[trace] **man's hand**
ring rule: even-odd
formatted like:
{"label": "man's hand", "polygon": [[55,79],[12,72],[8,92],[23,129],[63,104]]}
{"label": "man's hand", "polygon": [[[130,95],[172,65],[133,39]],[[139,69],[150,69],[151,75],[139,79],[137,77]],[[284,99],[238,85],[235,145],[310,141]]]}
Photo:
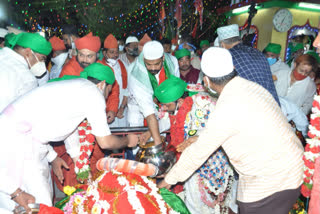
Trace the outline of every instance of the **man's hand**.
{"label": "man's hand", "polygon": [[68,165],[67,164],[64,160],[59,157],[57,157],[52,161],[51,165],[52,163],[52,168],[54,173],[57,177],[61,184],[63,183],[64,178],[62,168],[63,167],[67,169],[69,169]]}
{"label": "man's hand", "polygon": [[[26,213],[31,213],[32,210],[31,209],[28,205],[28,204],[35,203],[35,197],[25,192],[21,192],[21,190],[19,187],[12,195],[11,193],[11,198],[13,195],[13,197],[17,194],[19,195],[12,200],[14,201],[21,206],[26,210]],[[19,193],[20,192],[22,193]]]}
{"label": "man's hand", "polygon": [[139,141],[139,139],[138,135],[134,134],[129,134],[127,135],[128,141],[128,147],[133,147],[137,146],[137,145]]}
{"label": "man's hand", "polygon": [[113,122],[115,118],[115,112],[112,111],[108,111],[107,114],[107,121],[109,124]]}
{"label": "man's hand", "polygon": [[164,178],[162,181],[157,184],[157,186],[160,190],[160,188],[165,188],[169,190],[171,187],[171,185],[165,182]]}
{"label": "man's hand", "polygon": [[118,110],[118,111],[116,116],[118,116],[116,117],[120,119],[124,117],[124,107],[120,107]]}
{"label": "man's hand", "polygon": [[178,152],[182,152],[189,146],[193,143],[197,141],[198,140],[198,136],[193,136],[195,137],[191,137],[183,142],[177,146],[177,150]]}
{"label": "man's hand", "polygon": [[140,136],[139,140],[139,144],[144,145],[145,145],[148,140],[149,140],[151,136],[151,132],[149,131],[145,131],[147,132],[143,132]]}

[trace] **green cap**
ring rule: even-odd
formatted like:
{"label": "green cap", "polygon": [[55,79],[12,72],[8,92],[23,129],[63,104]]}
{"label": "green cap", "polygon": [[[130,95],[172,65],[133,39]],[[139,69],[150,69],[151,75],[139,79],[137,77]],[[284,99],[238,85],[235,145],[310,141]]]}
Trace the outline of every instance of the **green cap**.
{"label": "green cap", "polygon": [[100,63],[92,63],[92,64],[86,67],[80,74],[81,77],[87,79],[88,77],[92,77],[101,81],[105,80],[105,82],[112,85],[115,81],[115,76],[112,70],[109,66],[104,65]]}
{"label": "green cap", "polygon": [[171,77],[160,84],[159,87],[156,88],[154,94],[161,104],[162,103],[168,103],[173,102],[177,100],[182,97],[182,96],[186,90],[188,84],[181,79],[176,77]]}
{"label": "green cap", "polygon": [[290,53],[295,53],[297,51],[301,49],[304,49],[304,47],[303,43],[298,43],[293,47],[292,47],[290,51],[292,52]]}
{"label": "green cap", "polygon": [[76,79],[81,78],[83,77],[71,75],[64,75],[63,77],[59,78],[52,79],[47,82],[53,82],[65,80]]}
{"label": "green cap", "polygon": [[309,51],[305,53],[308,54],[314,57],[317,61],[317,63],[320,63],[320,59],[319,54],[314,51]]}
{"label": "green cap", "polygon": [[265,49],[266,52],[271,52],[276,54],[280,54],[281,49],[281,45],[273,43],[269,43]]}
{"label": "green cap", "polygon": [[200,43],[200,47],[201,49],[203,45],[207,45],[210,46],[210,44],[208,40],[202,40]]}
{"label": "green cap", "polygon": [[52,47],[50,42],[48,41],[38,33],[21,33],[17,35],[16,35],[13,42],[12,40],[12,44],[14,48],[15,45],[18,45],[25,48],[29,48],[33,51],[44,55],[48,55],[52,51]]}
{"label": "green cap", "polygon": [[186,49],[179,49],[181,50],[177,50],[175,53],[175,56],[178,60],[183,57],[185,56],[189,56],[190,58],[191,54],[190,51]]}
{"label": "green cap", "polygon": [[5,46],[9,48],[13,48],[13,47],[12,45],[15,40],[15,36],[17,36],[13,33],[10,33],[6,35],[4,39],[5,39]]}

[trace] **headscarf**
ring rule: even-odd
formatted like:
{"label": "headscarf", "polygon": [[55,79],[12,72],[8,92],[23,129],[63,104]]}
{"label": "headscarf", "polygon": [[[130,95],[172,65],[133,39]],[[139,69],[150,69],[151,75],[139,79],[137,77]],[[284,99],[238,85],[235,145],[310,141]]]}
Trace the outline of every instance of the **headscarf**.
{"label": "headscarf", "polygon": [[49,43],[50,42],[52,46],[52,50],[55,51],[66,50],[65,44],[64,44],[63,40],[62,40],[55,36],[53,36],[53,37],[49,39]]}
{"label": "headscarf", "polygon": [[138,45],[141,46],[143,46],[148,42],[153,40],[147,35],[149,34],[145,33],[141,40],[140,40]]}
{"label": "headscarf", "polygon": [[205,45],[210,46],[210,44],[208,40],[202,40],[200,43],[200,48],[204,47],[202,46]]}
{"label": "headscarf", "polygon": [[53,82],[65,80],[76,79],[81,78],[83,77],[71,75],[64,75],[63,77],[59,78],[55,78],[48,81],[48,83]]}
{"label": "headscarf", "polygon": [[188,84],[181,79],[176,77],[172,77],[172,78],[167,79],[163,82],[155,89],[154,94],[161,104],[162,103],[168,103],[173,102],[177,100],[182,97],[182,96],[186,90]]}
{"label": "headscarf", "polygon": [[105,82],[111,85],[115,82],[115,78],[114,74],[112,70],[109,66],[104,65],[100,63],[92,63],[92,64],[86,67],[80,74],[81,77],[87,79],[88,77],[92,77],[101,81],[105,80]]}
{"label": "headscarf", "polygon": [[109,34],[104,41],[104,48],[113,49],[118,48],[118,42],[116,38],[111,34]]}
{"label": "headscarf", "polygon": [[189,56],[190,58],[191,54],[190,51],[186,49],[179,49],[181,50],[177,50],[175,53],[175,56],[178,60],[183,57],[185,56]]}
{"label": "headscarf", "polygon": [[81,38],[76,39],[75,42],[76,48],[79,50],[83,49],[87,49],[97,53],[98,52],[99,52],[101,46],[101,42],[99,37],[97,36],[93,36],[92,32],[91,32],[85,36]]}

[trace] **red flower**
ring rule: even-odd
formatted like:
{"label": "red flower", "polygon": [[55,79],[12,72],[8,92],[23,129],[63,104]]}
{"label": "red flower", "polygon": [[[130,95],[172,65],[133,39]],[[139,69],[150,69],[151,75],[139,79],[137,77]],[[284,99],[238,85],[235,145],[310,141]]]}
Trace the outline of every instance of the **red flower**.
{"label": "red flower", "polygon": [[79,138],[79,142],[81,143],[85,142],[85,139],[83,138]]}
{"label": "red flower", "polygon": [[310,124],[316,128],[318,130],[320,130],[320,118],[318,117],[315,118],[310,120]]}
{"label": "red flower", "polygon": [[308,160],[307,161],[306,159],[305,164],[309,169],[314,169],[315,164],[313,164],[315,163]]}
{"label": "red flower", "polygon": [[308,135],[311,139],[312,138],[316,137],[316,135],[312,134],[309,130]]}
{"label": "red flower", "polygon": [[308,171],[310,170],[305,170],[304,173],[306,177],[311,177],[313,175]]}
{"label": "red flower", "polygon": [[80,169],[83,168],[84,164],[85,163],[79,163],[77,160],[76,165],[76,167]]}
{"label": "red flower", "polygon": [[80,136],[82,136],[86,135],[86,134],[85,130],[79,130],[78,132]]}
{"label": "red flower", "polygon": [[88,154],[86,153],[82,153],[79,158],[81,160],[87,159],[88,158]]}
{"label": "red flower", "polygon": [[310,151],[310,144],[307,144],[305,147],[305,152]]}
{"label": "red flower", "polygon": [[315,146],[316,147],[313,147],[309,150],[313,153],[319,153],[320,151],[320,146]]}
{"label": "red flower", "polygon": [[93,143],[95,141],[95,137],[91,134],[89,134],[86,136],[86,140],[90,143]]}
{"label": "red flower", "polygon": [[88,146],[89,150],[92,151],[94,147],[92,144]]}
{"label": "red flower", "polygon": [[310,178],[307,177],[303,179],[305,183],[310,183]]}
{"label": "red flower", "polygon": [[314,100],[312,105],[314,105],[312,106],[320,110],[320,106],[319,102],[318,102],[315,100]]}
{"label": "red flower", "polygon": [[301,192],[303,196],[307,198],[310,197],[311,192],[310,188],[309,190],[305,185],[302,185],[301,188]]}

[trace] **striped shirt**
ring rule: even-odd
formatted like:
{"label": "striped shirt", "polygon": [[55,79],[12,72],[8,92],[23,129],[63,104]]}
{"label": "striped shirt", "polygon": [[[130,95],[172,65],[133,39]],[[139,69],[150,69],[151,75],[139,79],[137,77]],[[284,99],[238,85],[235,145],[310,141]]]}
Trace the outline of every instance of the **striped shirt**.
{"label": "striped shirt", "polygon": [[303,154],[303,148],[301,143],[292,130],[276,101],[270,93],[258,84],[239,77],[234,77],[224,88],[218,100],[214,111],[210,116],[207,127],[200,135],[198,141],[189,146],[182,154],[179,160],[165,177],[165,181],[169,184],[175,184],[178,182],[184,181],[191,176],[194,171],[199,168],[214,151],[220,146],[222,146],[235,169],[239,173],[238,200],[242,202],[254,202],[262,199],[282,190],[298,188],[302,184],[303,164],[302,156]]}

